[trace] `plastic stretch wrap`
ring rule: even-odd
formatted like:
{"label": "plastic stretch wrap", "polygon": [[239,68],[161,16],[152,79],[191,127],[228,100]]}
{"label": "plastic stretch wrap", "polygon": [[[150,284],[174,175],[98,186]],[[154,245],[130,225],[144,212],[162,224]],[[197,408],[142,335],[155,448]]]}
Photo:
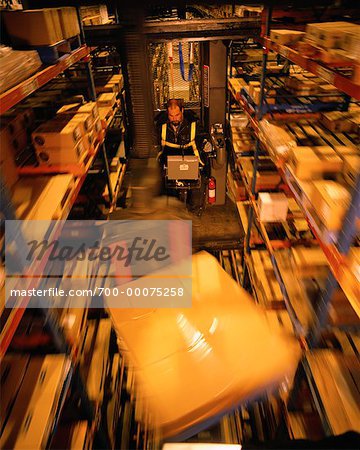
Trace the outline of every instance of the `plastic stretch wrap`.
{"label": "plastic stretch wrap", "polygon": [[269,148],[273,154],[280,158],[286,160],[297,145],[296,141],[284,128],[272,124],[267,120],[262,120],[259,124],[260,139],[268,144]]}
{"label": "plastic stretch wrap", "polygon": [[0,46],[0,93],[5,91],[25,80],[40,68],[42,64],[38,54],[36,51],[13,51],[10,47]]}
{"label": "plastic stretch wrap", "polygon": [[152,424],[159,429],[162,437],[178,436],[200,429],[234,408],[241,403],[262,394],[268,389],[274,388],[286,379],[293,376],[300,357],[300,347],[293,337],[270,330],[263,310],[255,305],[250,295],[237,284],[221,267],[215,258],[204,251],[193,256],[192,308],[179,309],[175,308],[149,309],[111,309],[110,313],[120,340],[124,345],[126,357],[134,372],[137,399],[147,408],[147,417],[151,417]]}

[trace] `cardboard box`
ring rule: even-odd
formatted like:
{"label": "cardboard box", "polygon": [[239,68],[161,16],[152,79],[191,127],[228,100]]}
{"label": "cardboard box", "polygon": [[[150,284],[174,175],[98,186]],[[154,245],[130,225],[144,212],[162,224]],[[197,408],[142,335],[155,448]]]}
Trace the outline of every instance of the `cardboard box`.
{"label": "cardboard box", "polygon": [[277,222],[286,221],[288,209],[288,199],[284,193],[273,193],[261,192],[258,196],[258,205],[260,220],[264,222]]}
{"label": "cardboard box", "polygon": [[98,95],[104,93],[118,93],[118,85],[114,83],[110,83],[110,82],[104,85],[97,85],[96,88],[96,94]]}
{"label": "cardboard box", "polygon": [[260,98],[261,88],[259,87],[254,87],[252,93],[252,97],[255,104],[258,105],[260,104]]}
{"label": "cardboard box", "polygon": [[359,152],[356,146],[350,147],[352,146],[344,146],[340,145],[342,146],[334,146],[334,149],[337,154],[343,159],[348,156],[355,156],[359,155]]}
{"label": "cardboard box", "polygon": [[305,32],[291,30],[285,29],[278,29],[276,30],[271,30],[270,33],[270,39],[275,42],[282,45],[290,45],[294,44],[300,40],[305,36]]}
{"label": "cardboard box", "polygon": [[354,58],[359,58],[360,56],[360,26],[358,30],[344,31],[341,47],[343,49]]}
{"label": "cardboard box", "polygon": [[28,144],[28,136],[25,130],[20,130],[17,134],[13,134],[9,132],[9,127],[6,126],[1,128],[1,136],[0,141],[2,146],[0,150],[5,152],[7,148],[10,149],[11,154],[14,158],[26,148]]}
{"label": "cardboard box", "polygon": [[112,80],[112,77],[107,84],[104,86],[111,86],[113,87],[113,91],[117,93],[119,93],[121,89],[120,89],[119,85],[119,81],[117,80]]}
{"label": "cardboard box", "polygon": [[351,132],[354,126],[351,121],[352,117],[352,113],[344,113],[335,111],[333,112],[324,113],[321,115],[320,122],[327,128],[333,132]]}
{"label": "cardboard box", "polygon": [[80,124],[75,121],[67,120],[67,121],[56,119],[56,118],[39,126],[32,134],[32,139],[36,150],[40,151],[47,148],[73,148],[82,139],[82,133]]}
{"label": "cardboard box", "polygon": [[348,22],[325,22],[321,23],[313,23],[307,24],[306,29],[306,37],[312,40],[317,44],[323,47],[328,48],[341,48],[343,36],[343,30],[350,26]]}
{"label": "cardboard box", "polygon": [[302,180],[313,180],[322,178],[329,173],[336,173],[341,171],[343,166],[343,161],[330,146],[315,146],[313,147],[301,146],[294,149],[289,159],[290,166],[291,166],[296,177]]}
{"label": "cardboard box", "polygon": [[10,413],[23,379],[29,359],[29,355],[15,355],[7,354],[2,361],[0,366],[1,380],[1,393],[0,412],[1,410],[0,419],[0,429],[2,430],[7,417]]}
{"label": "cardboard box", "polygon": [[299,277],[303,278],[310,277],[324,277],[327,275],[329,268],[327,259],[323,251],[320,247],[311,247],[297,246],[291,248],[293,259],[296,266],[296,271]]}
{"label": "cardboard box", "polygon": [[92,6],[82,6],[80,10],[81,12],[81,16],[84,22],[87,20],[93,20],[96,16],[98,19],[97,24],[103,24],[107,23],[109,19],[108,18],[107,6],[105,5],[94,5]]}
{"label": "cardboard box", "polygon": [[295,147],[289,157],[289,163],[296,177],[302,180],[309,180],[319,178],[321,178],[321,163],[320,158],[316,155],[314,151],[311,147],[303,146]]}
{"label": "cardboard box", "polygon": [[13,138],[6,127],[0,128],[0,169],[2,177],[7,187],[11,189],[18,179],[17,168],[15,162],[15,154],[13,144]]}
{"label": "cardboard box", "polygon": [[109,119],[113,114],[113,110],[111,106],[104,106],[106,107],[99,106],[99,114],[103,129],[104,128],[106,128],[107,124],[107,122]]}
{"label": "cardboard box", "polygon": [[51,45],[61,41],[63,37],[58,9],[56,8],[43,8],[45,9],[40,9],[16,11],[2,11],[6,28],[14,45],[29,45],[36,46]]}
{"label": "cardboard box", "polygon": [[233,146],[235,153],[237,153],[246,152],[252,150],[254,147],[254,140],[250,139],[232,139]]}
{"label": "cardboard box", "polygon": [[284,65],[282,64],[278,64],[275,62],[269,62],[267,69],[267,72],[272,73],[279,73],[284,69]]}
{"label": "cardboard box", "polygon": [[285,82],[285,85],[288,90],[298,95],[308,95],[317,93],[319,90],[319,85],[313,80],[309,78],[304,76],[302,73],[298,75],[293,75],[287,78]]}
{"label": "cardboard box", "polygon": [[32,108],[15,108],[17,109],[12,109],[1,116],[1,127],[7,127],[9,132],[11,136],[16,136],[25,131],[32,131],[34,124],[35,119],[34,114]]}
{"label": "cardboard box", "polygon": [[231,129],[235,128],[234,127],[239,129],[239,131],[243,132],[245,127],[246,128],[249,122],[248,118],[245,114],[239,113],[233,113],[231,114],[230,115],[230,121]]}
{"label": "cardboard box", "polygon": [[113,107],[116,101],[116,94],[114,93],[104,93],[100,95],[97,100],[98,107]]}
{"label": "cardboard box", "polygon": [[28,366],[16,400],[6,425],[6,433],[2,434],[0,441],[1,448],[34,449],[45,448],[51,430],[53,425],[55,416],[60,400],[63,387],[67,379],[70,369],[70,361],[65,355],[49,355],[45,356],[32,356]]}
{"label": "cardboard box", "polygon": [[98,107],[96,102],[87,102],[89,103],[81,104],[73,104],[63,105],[57,112],[57,114],[63,114],[80,113],[91,114],[95,122],[99,117],[99,112]]}
{"label": "cardboard box", "polygon": [[[270,158],[265,157],[265,158],[260,157],[258,166],[258,170],[256,174],[256,187],[257,191],[261,186],[261,189],[272,189],[276,187],[281,181],[281,177],[275,166]],[[247,179],[250,184],[251,184],[253,177],[253,159],[245,157],[246,158],[238,158],[239,163],[242,165]]]}
{"label": "cardboard box", "polygon": [[325,27],[323,28],[319,28],[317,36],[316,43],[321,46],[328,49],[336,48],[340,48],[342,39],[343,32],[340,28],[330,27],[329,28]]}
{"label": "cardboard box", "polygon": [[338,96],[342,95],[339,90],[334,87],[334,86],[327,84],[325,85],[320,85],[319,88],[319,94],[323,95],[327,94],[326,95],[321,97],[321,101],[332,102],[340,101],[342,99]]}
{"label": "cardboard box", "polygon": [[97,136],[102,130],[102,126],[100,118],[98,118],[94,123],[93,131]]}
{"label": "cardboard box", "polygon": [[259,129],[263,140],[267,142],[268,146],[269,152],[275,155],[277,159],[287,160],[291,154],[293,150],[297,145],[295,138],[281,126],[278,126],[265,120],[260,122]]}
{"label": "cardboard box", "polygon": [[343,162],[340,156],[338,156],[334,149],[329,146],[314,146],[312,148],[317,156],[320,158],[321,164],[321,171],[324,175],[330,173],[334,173],[341,172],[343,167]]}
{"label": "cardboard box", "polygon": [[82,141],[87,152],[94,149],[97,138],[97,134],[93,132],[89,133],[88,133],[83,137]]}
{"label": "cardboard box", "polygon": [[86,142],[87,137],[84,137],[72,147],[66,147],[62,148],[58,147],[52,147],[36,148],[36,153],[39,164],[44,165],[58,165],[77,164],[82,161],[87,152],[89,148],[89,145],[85,145],[84,141]]}
{"label": "cardboard box", "polygon": [[254,93],[254,88],[259,88],[260,86],[260,82],[256,81],[250,81],[248,85],[248,92],[251,98],[252,97],[253,99]]}
{"label": "cardboard box", "polygon": [[80,34],[80,31],[76,8],[70,7],[63,7],[58,9],[59,19],[62,32],[64,39],[70,38]]}
{"label": "cardboard box", "polygon": [[121,74],[115,74],[117,75],[113,75],[110,79],[110,83],[111,82],[117,83],[119,92],[123,89],[124,85],[123,75]]}
{"label": "cardboard box", "polygon": [[83,136],[84,136],[92,131],[94,123],[91,114],[87,113],[74,113],[76,114],[60,115],[59,114],[59,119],[61,118],[65,118],[71,122],[75,122],[79,124],[81,128],[82,137]]}
{"label": "cardboard box", "polygon": [[313,182],[313,191],[311,197],[311,201],[313,206],[316,211],[318,216],[322,222],[329,231],[336,231],[341,229],[344,217],[345,214],[349,206],[351,196],[349,191],[345,187],[334,181],[321,180]]}
{"label": "cardboard box", "polygon": [[351,186],[355,186],[356,181],[356,177],[359,176],[360,170],[360,156],[358,155],[348,155],[344,157],[343,172],[343,176],[345,181]]}

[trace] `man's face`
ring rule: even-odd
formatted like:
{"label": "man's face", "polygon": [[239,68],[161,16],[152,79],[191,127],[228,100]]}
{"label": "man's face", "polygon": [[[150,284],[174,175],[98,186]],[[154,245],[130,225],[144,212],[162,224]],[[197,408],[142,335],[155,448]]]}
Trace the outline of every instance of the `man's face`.
{"label": "man's face", "polygon": [[183,114],[180,108],[179,107],[176,107],[168,109],[168,119],[171,124],[175,126],[177,126],[182,122],[183,118]]}

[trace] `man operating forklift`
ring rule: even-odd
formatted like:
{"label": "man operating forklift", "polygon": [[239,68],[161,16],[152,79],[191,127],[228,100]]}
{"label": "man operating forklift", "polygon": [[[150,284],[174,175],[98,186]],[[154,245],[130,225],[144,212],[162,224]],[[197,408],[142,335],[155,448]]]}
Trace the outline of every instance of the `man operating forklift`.
{"label": "man operating forklift", "polygon": [[161,147],[158,157],[162,169],[163,177],[163,193],[170,195],[177,195],[184,200],[187,205],[189,210],[200,215],[204,207],[207,181],[209,174],[209,166],[208,155],[212,148],[210,141],[207,135],[201,128],[195,114],[191,111],[184,111],[184,105],[182,99],[171,99],[167,102],[166,109],[166,113],[161,113],[156,120],[158,132],[158,137]]}

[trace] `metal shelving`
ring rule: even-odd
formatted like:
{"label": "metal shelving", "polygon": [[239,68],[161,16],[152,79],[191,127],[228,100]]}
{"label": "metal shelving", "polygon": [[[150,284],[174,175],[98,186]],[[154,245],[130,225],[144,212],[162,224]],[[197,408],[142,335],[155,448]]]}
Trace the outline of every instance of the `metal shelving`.
{"label": "metal shelving", "polygon": [[[57,238],[61,232],[64,222],[67,218],[83,186],[92,165],[97,157],[101,156],[107,177],[109,202],[110,207],[114,201],[114,193],[109,177],[109,167],[105,144],[106,130],[102,130],[98,135],[95,143],[80,166],[70,168],[45,168],[27,167],[19,168],[19,174],[35,177],[41,175],[43,180],[48,178],[53,179],[49,174],[66,173],[72,175],[71,187],[63,198],[58,200],[61,205],[61,215],[56,217],[56,224],[49,229],[47,238],[52,240]],[[83,62],[86,71],[89,100],[96,101],[96,94],[90,59],[90,49],[84,43],[81,47],[61,58],[58,63],[41,70],[21,83],[5,92],[0,97],[0,115],[4,113],[42,87],[76,63]],[[95,410],[91,403],[84,383],[77,369],[79,361],[77,359],[77,343],[73,344],[67,341],[63,330],[50,310],[44,309],[41,313],[45,320],[57,352],[66,354],[71,359],[73,389],[80,401],[77,406],[81,405],[82,414],[91,426],[92,433],[96,435],[97,445],[101,448],[109,448],[108,440],[102,424],[99,423],[99,412]],[[3,359],[24,316],[26,310],[31,301],[31,295],[16,298],[16,305],[11,309],[3,310],[1,317],[0,354],[0,361]],[[46,252],[27,276],[27,280],[21,279],[29,290],[39,287],[39,278],[30,276],[34,268],[38,273],[42,273],[48,261],[49,252]],[[67,397],[67,390],[63,390],[61,399],[62,405]],[[54,198],[57,198],[57,192],[53,192]],[[57,418],[52,425],[56,426]],[[116,187],[120,188],[119,182]]]}
{"label": "metal shelving", "polygon": [[[280,56],[296,64],[333,85],[340,91],[357,100],[360,100],[360,86],[339,71],[340,65],[327,65],[322,62],[304,56],[292,48],[276,44],[266,37],[259,39],[263,47],[263,51],[259,106],[254,104],[243,87],[228,80],[228,90],[247,116],[256,139],[254,151],[254,170],[251,188],[243,173],[242,175],[248,198],[249,211],[244,260],[244,269],[248,270],[252,286],[254,281],[250,271],[251,229],[254,223],[261,234],[266,247],[269,253],[276,277],[284,297],[285,303],[295,330],[298,322],[292,313],[291,304],[286,287],[290,284],[281,278],[281,250],[275,252],[265,226],[260,223],[256,199],[256,184],[257,164],[261,150],[267,150],[268,146],[259,129],[259,122],[264,116],[282,120],[288,125],[290,120],[310,119],[314,120],[320,117],[320,109],[312,108],[308,112],[306,107],[301,111],[290,111],[283,107],[277,108],[269,114],[272,105],[266,105],[265,92],[267,56],[270,50],[277,52]],[[330,268],[324,288],[320,292],[317,304],[312,306],[314,315],[310,328],[300,330],[302,345],[305,351],[317,346],[322,332],[328,325],[328,317],[331,300],[338,284],[342,290],[356,314],[360,318],[360,292],[359,283],[351,267],[347,254],[356,236],[356,221],[360,208],[360,175],[358,175],[352,194],[351,203],[346,215],[342,229],[335,235],[331,235],[322,227],[310,202],[304,203],[304,190],[288,165],[272,152],[268,153],[277,167],[282,179],[287,186],[287,190],[296,200],[307,221],[309,228],[326,257]],[[326,435],[337,434],[329,422],[329,413],[334,418],[338,414],[334,408],[329,412],[331,398],[327,398],[327,387],[319,375],[321,371],[315,375],[309,362],[319,350],[307,351],[300,365],[290,396],[289,405],[299,392],[301,381],[305,377],[309,385],[315,407]],[[271,9],[267,9],[265,36],[269,36],[271,13]],[[348,139],[346,144],[336,142],[338,137],[334,135],[321,143],[307,145],[325,145],[334,140],[337,145],[347,145]],[[329,370],[331,384],[340,379],[340,370],[334,374]],[[232,99],[228,97],[229,111]],[[333,354],[331,349],[328,354]],[[337,105],[331,105],[336,109]]]}
{"label": "metal shelving", "polygon": [[33,75],[26,80],[20,83],[14,87],[6,91],[0,95],[0,115],[3,114],[18,103],[23,100],[74,64],[89,56],[90,50],[85,44],[69,54],[61,58],[57,64],[49,66]]}
{"label": "metal shelving", "polygon": [[297,51],[290,47],[278,44],[272,41],[267,37],[263,37],[260,41],[264,48],[264,51],[272,50],[276,52],[284,58],[289,60],[305,69],[306,70],[318,76],[334,86],[341,91],[358,100],[360,100],[360,85],[351,80],[350,78],[346,77],[340,73],[334,68],[310,58],[302,55]]}
{"label": "metal shelving", "polygon": [[[348,259],[344,255],[336,244],[339,240],[332,237],[326,236],[319,226],[319,219],[317,219],[316,212],[312,211],[305,207],[302,199],[305,195],[300,184],[289,167],[285,165],[283,161],[270,154],[284,182],[289,189],[301,208],[311,230],[322,249],[328,260],[330,268],[340,286],[343,290],[356,313],[360,316],[360,289],[355,275],[351,269]],[[246,100],[244,96],[238,95],[234,96],[234,92],[231,90],[234,97],[243,108],[248,117],[255,134],[262,147],[266,148],[267,146],[265,141],[261,139],[259,132],[258,121],[256,118],[254,108]],[[275,117],[283,119],[290,117],[294,120],[294,114],[286,115],[280,114]],[[257,206],[253,195],[250,196],[251,200],[256,212]],[[309,115],[300,114],[296,117],[309,119]],[[355,208],[358,201],[353,195],[353,207]],[[354,190],[354,194],[358,195],[359,185]],[[245,183],[247,190],[249,195],[249,186]],[[315,118],[311,114],[310,118]],[[355,220],[350,223],[354,224]]]}

